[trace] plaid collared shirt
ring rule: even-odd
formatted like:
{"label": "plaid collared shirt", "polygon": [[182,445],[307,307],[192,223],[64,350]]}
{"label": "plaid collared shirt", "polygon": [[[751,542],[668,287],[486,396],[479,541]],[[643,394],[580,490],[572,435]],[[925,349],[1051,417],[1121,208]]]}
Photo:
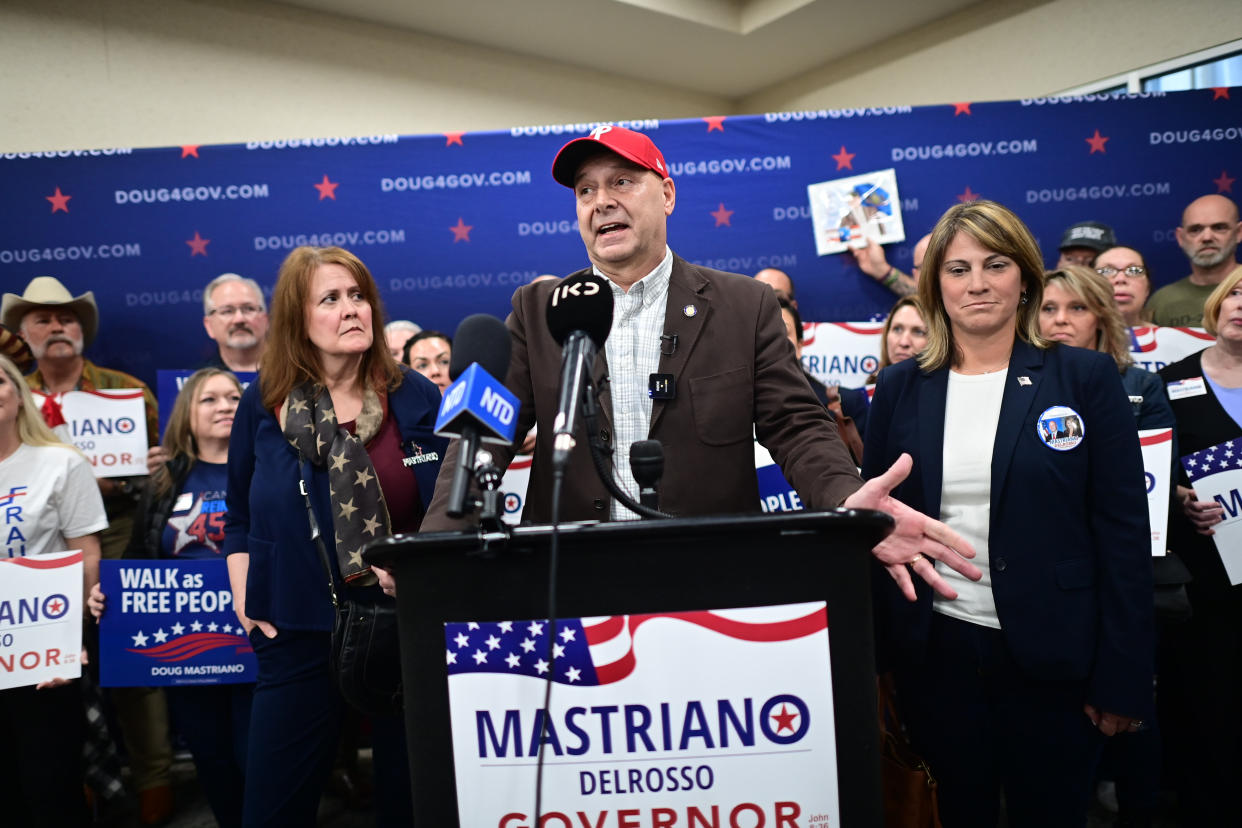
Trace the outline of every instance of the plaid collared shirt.
{"label": "plaid collared shirt", "polygon": [[[614,451],[613,462],[617,483],[637,501],[639,488],[630,468],[629,457],[631,444],[648,438],[653,405],[648,389],[649,376],[658,371],[667,297],[673,259],[671,249],[666,248],[666,255],[659,265],[626,292],[595,267],[594,272],[608,281],[614,297],[614,312],[611,330],[605,345],[610,379]],[[613,499],[610,515],[613,520],[630,520],[639,517]]]}

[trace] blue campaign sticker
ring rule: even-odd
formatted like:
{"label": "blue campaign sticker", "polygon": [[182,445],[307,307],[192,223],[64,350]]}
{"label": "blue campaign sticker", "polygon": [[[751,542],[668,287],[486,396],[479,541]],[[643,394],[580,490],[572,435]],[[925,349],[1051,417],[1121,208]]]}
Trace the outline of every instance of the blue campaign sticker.
{"label": "blue campaign sticker", "polygon": [[1041,441],[1050,448],[1059,451],[1068,451],[1077,447],[1085,437],[1085,423],[1082,417],[1073,409],[1067,406],[1058,405],[1046,409],[1039,417],[1036,424],[1036,431]]}
{"label": "blue campaign sticker", "polygon": [[100,566],[100,585],[106,599],[106,610],[100,621],[100,682],[102,686],[157,686],[243,683],[256,681],[256,661],[249,641],[235,615],[226,562],[218,559],[196,560],[103,560]]}

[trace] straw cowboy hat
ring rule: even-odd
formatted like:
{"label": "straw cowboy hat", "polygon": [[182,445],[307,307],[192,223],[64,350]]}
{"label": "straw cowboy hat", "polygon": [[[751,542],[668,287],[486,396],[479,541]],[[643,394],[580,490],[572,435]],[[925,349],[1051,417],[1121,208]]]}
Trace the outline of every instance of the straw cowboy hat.
{"label": "straw cowboy hat", "polygon": [[98,312],[93,293],[89,290],[75,298],[55,277],[39,276],[30,282],[21,296],[5,292],[0,309],[0,324],[19,331],[23,317],[31,311],[42,308],[64,308],[73,312],[79,320],[83,331],[84,347],[88,347],[94,340],[98,325]]}

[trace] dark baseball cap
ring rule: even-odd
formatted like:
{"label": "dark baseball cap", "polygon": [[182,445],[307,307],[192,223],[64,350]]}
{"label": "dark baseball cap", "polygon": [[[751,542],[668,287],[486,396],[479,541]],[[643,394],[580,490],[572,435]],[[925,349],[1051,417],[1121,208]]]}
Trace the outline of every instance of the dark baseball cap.
{"label": "dark baseball cap", "polygon": [[552,175],[557,182],[572,189],[577,169],[585,158],[596,153],[602,148],[617,154],[643,168],[651,170],[663,178],[669,178],[667,165],[661,152],[646,135],[621,127],[609,125],[602,125],[593,129],[590,135],[571,140],[559,150],[552,167]]}
{"label": "dark baseball cap", "polygon": [[1059,246],[1059,250],[1078,247],[1089,248],[1099,253],[1117,246],[1115,234],[1111,227],[1103,223],[1095,221],[1084,221],[1072,225],[1065,230]]}

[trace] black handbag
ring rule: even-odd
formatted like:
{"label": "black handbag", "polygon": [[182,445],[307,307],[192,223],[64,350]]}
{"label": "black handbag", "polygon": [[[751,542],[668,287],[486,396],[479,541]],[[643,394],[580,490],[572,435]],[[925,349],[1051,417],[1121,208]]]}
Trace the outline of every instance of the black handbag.
{"label": "black handbag", "polygon": [[402,690],[401,663],[395,602],[338,597],[331,564],[309,496],[309,484],[306,460],[299,456],[302,479],[301,490],[305,500],[311,532],[327,577],[329,593],[334,609],[334,619],[330,643],[329,664],[336,686],[347,703],[364,712],[387,714],[399,713],[402,709]]}

